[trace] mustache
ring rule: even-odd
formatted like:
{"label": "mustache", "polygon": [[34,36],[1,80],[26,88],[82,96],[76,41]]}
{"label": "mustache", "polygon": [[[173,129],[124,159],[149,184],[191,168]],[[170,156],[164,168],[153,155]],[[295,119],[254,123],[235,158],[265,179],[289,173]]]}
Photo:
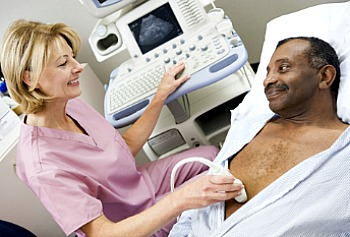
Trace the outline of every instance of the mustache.
{"label": "mustache", "polygon": [[287,90],[289,87],[286,85],[281,84],[277,84],[269,83],[265,88],[264,90],[265,92],[270,89],[285,90]]}

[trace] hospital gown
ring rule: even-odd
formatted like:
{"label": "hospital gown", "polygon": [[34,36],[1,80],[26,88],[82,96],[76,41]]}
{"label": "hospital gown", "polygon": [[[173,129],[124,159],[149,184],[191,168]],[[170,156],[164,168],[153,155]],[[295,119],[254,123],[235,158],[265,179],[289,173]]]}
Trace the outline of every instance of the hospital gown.
{"label": "hospital gown", "polygon": [[[224,221],[224,214],[225,210],[224,203],[218,203],[206,208],[190,210],[183,213],[169,235],[171,237],[218,237],[222,236],[237,237],[271,237],[284,236],[317,237],[350,236],[350,128],[348,127],[330,148],[311,157],[297,165],[272,183]],[[249,143],[273,115],[271,111],[261,115],[254,114],[243,119],[238,119],[232,116],[231,128],[226,138],[225,143],[215,162],[228,167],[228,159],[242,149],[245,144]]]}
{"label": "hospital gown", "polygon": [[[104,213],[111,221],[116,222],[140,212],[154,204],[170,190],[170,174],[173,166],[181,159],[192,156],[204,156],[212,159],[216,156],[218,149],[210,146],[196,148],[173,156],[171,160],[166,158],[137,167],[134,158],[122,137],[106,120],[91,107],[78,98],[67,102],[67,114],[76,120],[88,135],[62,130],[32,126],[22,123],[20,138],[18,145],[17,166],[17,174],[34,192],[52,215],[55,220],[67,235],[76,231],[79,236],[85,236],[78,228]],[[178,184],[203,171],[208,168],[197,164],[186,166],[177,179]],[[165,236],[164,231],[170,231],[171,224],[163,229],[165,230],[157,232],[157,236]]]}

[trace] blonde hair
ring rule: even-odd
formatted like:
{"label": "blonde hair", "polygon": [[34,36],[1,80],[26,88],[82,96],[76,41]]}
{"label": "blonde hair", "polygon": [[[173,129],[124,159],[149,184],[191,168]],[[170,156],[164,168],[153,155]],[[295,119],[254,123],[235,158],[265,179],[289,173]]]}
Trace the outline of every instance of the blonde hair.
{"label": "blonde hair", "polygon": [[[80,38],[76,31],[62,23],[50,24],[41,23],[41,22],[28,21],[20,19],[16,21],[7,29],[0,47],[1,54],[0,61],[5,80],[11,97],[19,103],[24,113],[35,113],[40,111],[44,108],[46,101],[51,99],[36,88],[40,75],[43,70],[46,66],[52,49],[54,44],[63,38],[72,49],[74,55],[76,56],[81,44]],[[32,83],[30,87],[23,81],[23,76],[26,71],[30,71]]]}

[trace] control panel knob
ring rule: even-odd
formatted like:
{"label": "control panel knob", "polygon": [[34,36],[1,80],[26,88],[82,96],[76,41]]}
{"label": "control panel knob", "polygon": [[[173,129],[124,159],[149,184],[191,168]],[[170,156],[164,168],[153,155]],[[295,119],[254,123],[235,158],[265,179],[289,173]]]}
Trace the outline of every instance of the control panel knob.
{"label": "control panel knob", "polygon": [[107,27],[104,25],[99,25],[96,30],[97,35],[101,37],[105,36],[107,33]]}

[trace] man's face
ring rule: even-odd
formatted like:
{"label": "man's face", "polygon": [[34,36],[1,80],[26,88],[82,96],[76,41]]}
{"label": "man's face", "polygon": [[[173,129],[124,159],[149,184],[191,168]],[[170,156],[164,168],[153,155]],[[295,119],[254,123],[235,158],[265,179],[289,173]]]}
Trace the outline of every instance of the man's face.
{"label": "man's face", "polygon": [[303,52],[309,47],[309,42],[304,40],[292,40],[278,47],[272,56],[267,68],[267,75],[264,81],[265,92],[266,96],[269,101],[269,105],[271,110],[280,115],[286,117],[291,117],[300,115],[308,111],[312,103],[315,94],[318,88],[318,81],[319,71],[310,67],[309,63]]}

